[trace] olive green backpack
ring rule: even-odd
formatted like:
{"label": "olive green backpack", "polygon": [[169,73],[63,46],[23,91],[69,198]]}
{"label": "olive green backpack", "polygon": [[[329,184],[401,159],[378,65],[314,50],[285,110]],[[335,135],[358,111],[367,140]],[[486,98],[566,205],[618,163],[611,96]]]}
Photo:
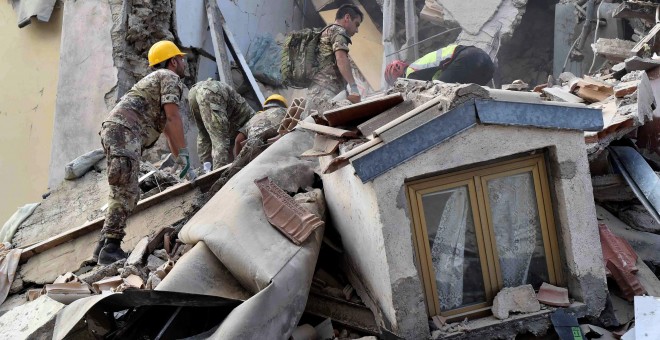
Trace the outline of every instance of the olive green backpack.
{"label": "olive green backpack", "polygon": [[282,81],[284,85],[295,88],[305,88],[309,86],[312,78],[318,69],[318,47],[321,34],[328,26],[321,28],[307,28],[287,34],[283,46],[281,60],[281,69]]}

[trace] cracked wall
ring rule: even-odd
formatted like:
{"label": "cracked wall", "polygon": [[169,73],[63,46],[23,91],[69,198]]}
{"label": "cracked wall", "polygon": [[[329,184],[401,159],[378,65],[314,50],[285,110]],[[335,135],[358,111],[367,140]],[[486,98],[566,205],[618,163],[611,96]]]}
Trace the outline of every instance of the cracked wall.
{"label": "cracked wall", "polygon": [[0,223],[4,223],[19,207],[27,203],[39,201],[47,186],[49,162],[58,76],[59,55],[63,10],[59,7],[55,8],[49,22],[37,21],[21,29],[16,26],[16,15],[10,2],[0,1],[0,41],[4,47],[0,52],[3,65],[0,69],[3,81],[0,85],[0,124],[3,128],[3,132],[0,136],[0,178],[3,178],[3,195],[0,206]]}

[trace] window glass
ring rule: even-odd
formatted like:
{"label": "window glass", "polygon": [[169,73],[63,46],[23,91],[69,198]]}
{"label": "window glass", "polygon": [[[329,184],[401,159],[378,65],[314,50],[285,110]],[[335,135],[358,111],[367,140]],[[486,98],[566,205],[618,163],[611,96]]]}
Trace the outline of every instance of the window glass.
{"label": "window glass", "polygon": [[504,287],[513,287],[525,284],[532,284],[537,290],[543,282],[549,282],[545,253],[532,172],[525,172],[518,174],[488,180],[487,184],[489,201],[502,279]]}
{"label": "window glass", "polygon": [[444,311],[479,303],[486,302],[484,283],[474,224],[467,185],[459,187],[423,195],[422,200],[424,215],[426,221],[432,260],[441,309]]}

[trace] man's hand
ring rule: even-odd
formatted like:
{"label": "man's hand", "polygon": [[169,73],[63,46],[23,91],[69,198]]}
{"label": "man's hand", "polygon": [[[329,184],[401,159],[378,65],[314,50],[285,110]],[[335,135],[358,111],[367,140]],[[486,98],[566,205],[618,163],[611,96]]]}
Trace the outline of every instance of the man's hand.
{"label": "man's hand", "polygon": [[361,101],[361,97],[358,89],[357,84],[354,83],[349,85],[350,89],[350,91],[347,97],[347,98],[352,104],[358,103]]}
{"label": "man's hand", "polygon": [[178,157],[175,158],[175,161],[182,169],[178,176],[179,176],[179,179],[183,179],[191,170],[189,154],[188,149],[184,147],[184,148],[179,149]]}

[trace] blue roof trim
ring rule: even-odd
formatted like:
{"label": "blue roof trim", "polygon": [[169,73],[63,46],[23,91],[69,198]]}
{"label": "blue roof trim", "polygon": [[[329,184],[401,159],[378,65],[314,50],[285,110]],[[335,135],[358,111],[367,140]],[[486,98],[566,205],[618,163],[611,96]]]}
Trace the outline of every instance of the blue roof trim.
{"label": "blue roof trim", "polygon": [[484,124],[491,124],[521,126],[530,126],[544,128],[551,128],[590,131],[601,131],[604,125],[601,109],[560,106],[544,104],[539,104],[485,100],[476,100],[476,104],[477,112],[480,122]]}
{"label": "blue roof trim", "polygon": [[402,163],[477,124],[477,116],[474,101],[471,100],[421,125],[410,132],[383,145],[372,151],[352,159],[351,162],[359,178],[365,183],[377,177]]}

